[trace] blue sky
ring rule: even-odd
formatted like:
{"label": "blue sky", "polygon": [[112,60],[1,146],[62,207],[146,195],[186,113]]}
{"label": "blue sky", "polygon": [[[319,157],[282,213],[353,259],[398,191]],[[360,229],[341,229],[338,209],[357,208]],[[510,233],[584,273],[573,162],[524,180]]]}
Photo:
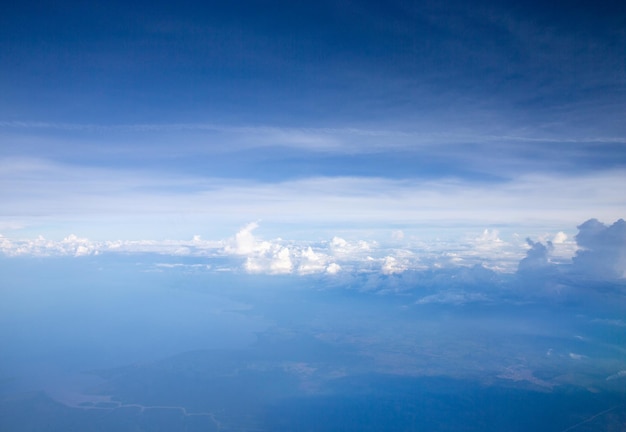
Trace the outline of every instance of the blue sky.
{"label": "blue sky", "polygon": [[[62,422],[106,425],[116,419],[135,425],[180,414],[183,421],[209,419],[240,431],[267,415],[265,396],[250,405],[259,391],[275,389],[278,417],[289,418],[290,400],[316,406],[317,396],[330,396],[329,410],[356,419],[366,411],[387,413],[387,420],[433,418],[454,425],[475,422],[504,430],[524,429],[523,416],[551,431],[623,423],[626,368],[626,1],[338,1],[21,1],[4,5],[0,17],[0,345],[0,429],[17,430],[39,422],[63,429]],[[410,376],[463,378],[474,382],[463,394],[446,385],[429,403],[395,385],[378,386],[369,374],[395,374],[412,389],[421,385]],[[353,397],[361,382],[376,410],[357,402],[353,411],[339,409],[333,394]],[[54,400],[23,398],[14,395],[25,390],[45,390]],[[550,388],[574,404],[541,403]],[[496,389],[514,390],[512,398],[482,398]],[[571,385],[590,393],[577,403]],[[518,411],[520,401],[528,394],[529,410]],[[325,429],[348,430],[336,422]]]}
{"label": "blue sky", "polygon": [[625,10],[621,2],[565,2],[509,4],[483,1],[469,5],[465,2],[211,2],[60,3],[21,3],[9,6],[0,20],[0,199],[0,235],[11,240],[45,238],[59,241],[71,234],[96,241],[139,241],[194,238],[227,241],[254,221],[266,237],[328,242],[336,235],[364,241],[397,239],[396,230],[415,240],[479,238],[485,229],[518,235],[523,248],[525,236],[553,236],[562,231],[573,237],[577,225],[593,217],[610,225],[626,213],[626,197],[620,186],[626,182],[626,59]]}

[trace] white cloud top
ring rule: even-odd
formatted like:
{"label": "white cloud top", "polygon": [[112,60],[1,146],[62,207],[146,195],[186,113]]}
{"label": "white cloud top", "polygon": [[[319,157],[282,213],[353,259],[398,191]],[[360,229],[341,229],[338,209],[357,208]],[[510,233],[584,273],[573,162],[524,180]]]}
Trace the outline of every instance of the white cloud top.
{"label": "white cloud top", "polygon": [[[105,253],[153,253],[166,255],[207,257],[206,268],[218,271],[228,271],[238,268],[250,273],[311,275],[316,274],[334,275],[345,271],[349,273],[360,272],[396,275],[412,270],[481,267],[501,272],[516,273],[526,278],[546,277],[554,273],[555,264],[569,264],[575,271],[597,279],[626,277],[626,234],[625,223],[620,220],[609,226],[592,219],[579,226],[579,232],[574,243],[563,231],[541,235],[539,241],[524,240],[516,233],[505,238],[495,229],[484,229],[480,233],[463,237],[456,241],[416,242],[413,237],[394,238],[387,244],[372,240],[348,240],[339,236],[332,236],[329,241],[313,242],[276,239],[266,240],[253,234],[260,226],[255,222],[246,224],[228,240],[203,240],[200,235],[195,235],[189,240],[137,240],[95,241],[72,234],[58,240],[50,240],[40,236],[30,239],[13,239],[0,234],[0,252],[6,256],[90,256]],[[212,266],[209,260],[222,259],[222,264]],[[558,240],[556,244],[551,242],[546,238]]]}

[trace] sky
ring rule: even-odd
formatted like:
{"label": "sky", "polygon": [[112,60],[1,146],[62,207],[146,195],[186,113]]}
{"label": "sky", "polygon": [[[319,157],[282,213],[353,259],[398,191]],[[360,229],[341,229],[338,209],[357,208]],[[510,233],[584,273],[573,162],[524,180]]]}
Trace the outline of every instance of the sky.
{"label": "sky", "polygon": [[497,1],[365,0],[269,1],[21,1],[7,2],[0,14],[0,347],[0,429],[17,431],[99,427],[105,430],[408,430],[469,429],[562,431],[607,430],[625,425],[626,333],[626,2],[617,0]]}
{"label": "sky", "polygon": [[[255,226],[258,239],[331,244],[334,238],[421,248],[454,239],[457,248],[468,240],[489,237],[515,245],[520,260],[529,246],[525,240],[568,239],[571,247],[577,226],[594,217],[608,226],[626,215],[626,121],[626,8],[619,1],[533,2],[374,2],[245,2],[36,2],[26,1],[7,6],[0,19],[0,230],[6,255],[33,253],[35,242],[50,242],[50,254],[76,238],[91,242],[192,242],[199,239],[223,250]],[[69,254],[85,253],[75,244]]]}

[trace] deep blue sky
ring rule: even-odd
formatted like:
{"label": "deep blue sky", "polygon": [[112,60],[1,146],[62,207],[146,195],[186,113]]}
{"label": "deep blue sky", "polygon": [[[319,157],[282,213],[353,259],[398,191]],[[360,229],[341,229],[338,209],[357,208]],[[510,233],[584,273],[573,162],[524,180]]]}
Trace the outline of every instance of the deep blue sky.
{"label": "deep blue sky", "polygon": [[[161,215],[178,211],[202,213],[204,218],[168,235],[204,233],[202,224],[220,225],[230,232],[253,220],[307,225],[315,221],[311,208],[332,216],[322,218],[325,223],[351,224],[367,213],[376,225],[448,221],[452,225],[469,221],[475,225],[536,223],[571,228],[591,216],[610,222],[625,214],[626,200],[617,187],[626,180],[626,6],[618,1],[508,2],[245,2],[24,2],[6,5],[0,18],[0,147],[4,203],[0,231],[6,235],[59,233],[64,230],[110,238],[131,237],[132,226],[150,226],[140,236],[165,237],[170,224]],[[105,228],[101,222],[109,217],[136,222]],[[128,202],[147,210],[155,220],[139,218]],[[310,209],[294,203],[294,196],[310,202]],[[338,205],[318,200],[333,196]],[[294,214],[286,218],[284,207],[290,207]],[[510,199],[521,208],[512,210]],[[490,202],[476,202],[475,195]]]}
{"label": "deep blue sky", "polygon": [[6,120],[29,120],[103,124],[130,123],[227,121],[233,123],[316,126],[366,125],[383,122],[417,122],[425,116],[451,119],[502,116],[515,126],[567,121],[573,126],[575,121],[602,121],[603,125],[590,125],[608,137],[622,131],[618,122],[624,102],[624,33],[626,10],[621,2],[525,2],[520,5],[485,2],[372,2],[234,2],[151,2],[141,3],[21,2],[4,10],[2,21],[2,116]]}

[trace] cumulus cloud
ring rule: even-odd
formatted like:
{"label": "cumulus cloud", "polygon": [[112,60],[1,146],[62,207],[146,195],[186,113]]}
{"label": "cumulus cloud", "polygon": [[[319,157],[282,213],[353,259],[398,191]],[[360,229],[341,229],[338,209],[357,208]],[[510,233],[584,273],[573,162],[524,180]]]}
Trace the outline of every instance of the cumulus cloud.
{"label": "cumulus cloud", "polygon": [[[464,237],[457,243],[449,241],[428,243],[382,245],[374,241],[356,240],[335,236],[326,241],[312,242],[284,240],[280,238],[267,240],[255,235],[260,225],[255,222],[246,224],[235,234],[227,240],[210,241],[196,234],[189,240],[132,240],[96,241],[72,234],[60,240],[50,240],[42,236],[32,239],[15,239],[0,235],[0,253],[9,256],[27,255],[38,256],[88,256],[103,253],[152,253],[176,256],[201,256],[229,261],[228,269],[240,268],[250,273],[310,275],[365,273],[378,274],[388,279],[417,271],[465,269],[471,274],[489,269],[503,275],[517,267],[518,280],[529,286],[528,281],[538,282],[531,286],[555,288],[561,292],[564,286],[582,274],[600,280],[624,278],[626,271],[626,222],[619,220],[609,227],[592,218],[579,226],[579,234],[572,240],[562,231],[539,235],[540,241],[526,240],[526,255],[520,260],[523,250],[519,239],[510,243],[502,240],[498,231],[489,229]],[[473,286],[474,282],[461,271],[446,283],[460,283]],[[573,259],[576,243],[579,249]],[[217,267],[224,269],[223,263]],[[488,279],[496,273],[491,272]]]}
{"label": "cumulus cloud", "polygon": [[293,266],[291,259],[291,251],[286,247],[282,247],[277,250],[268,251],[262,254],[247,257],[244,267],[247,272],[252,273],[288,274],[292,272]]}
{"label": "cumulus cloud", "polygon": [[626,277],[626,223],[622,218],[608,226],[595,219],[591,219],[578,226],[579,231],[575,238],[577,244],[579,248],[573,260],[575,270],[590,277],[600,279],[617,279]]}
{"label": "cumulus cloud", "polygon": [[527,239],[528,249],[526,255],[518,264],[517,279],[518,286],[522,290],[518,293],[525,297],[529,296],[535,298],[549,299],[559,301],[573,300],[584,293],[580,292],[576,283],[570,278],[571,266],[571,260],[563,261],[561,256],[554,259],[555,246],[551,241],[537,242]]}
{"label": "cumulus cloud", "polygon": [[7,256],[73,256],[78,257],[96,255],[103,253],[151,253],[175,256],[200,256],[219,259],[226,258],[238,260],[243,259],[238,265],[249,273],[286,274],[297,273],[302,275],[315,274],[324,274],[335,275],[344,269],[344,263],[351,270],[358,270],[358,262],[365,260],[370,263],[363,254],[371,251],[370,243],[362,241],[349,241],[336,237],[327,242],[321,242],[314,246],[310,244],[284,241],[280,238],[268,241],[255,236],[254,231],[259,228],[258,223],[254,222],[244,226],[232,237],[224,241],[203,240],[200,235],[195,235],[189,240],[117,240],[97,241],[71,234],[60,240],[52,240],[40,236],[29,239],[12,239],[0,234],[0,254]]}
{"label": "cumulus cloud", "polygon": [[248,224],[235,234],[234,238],[223,248],[226,254],[242,255],[247,257],[243,268],[250,273],[258,273],[287,274],[292,272],[293,268],[290,248],[282,245],[277,241],[273,242],[261,240],[254,236],[253,231],[259,227],[258,223],[254,222]]}
{"label": "cumulus cloud", "polygon": [[336,274],[341,271],[341,266],[336,263],[330,263],[326,268],[326,272],[329,274]]}
{"label": "cumulus cloud", "polygon": [[365,254],[369,252],[376,246],[376,242],[367,242],[362,240],[354,242],[348,241],[340,237],[334,236],[330,242],[329,246],[332,253],[336,256],[350,256],[361,255]]}
{"label": "cumulus cloud", "polygon": [[545,272],[546,270],[550,268],[551,264],[549,260],[549,255],[553,248],[552,242],[548,241],[545,245],[540,242],[534,242],[530,239],[527,239],[527,243],[530,247],[526,255],[519,263],[518,268],[518,272],[522,274],[533,274]]}
{"label": "cumulus cloud", "polygon": [[338,237],[333,238],[323,249],[319,248],[314,249],[311,245],[290,243],[277,239],[269,241],[258,239],[252,232],[259,227],[257,223],[250,223],[242,228],[227,244],[224,248],[224,252],[228,255],[245,256],[244,270],[250,273],[290,274],[295,272],[302,275],[326,273],[331,275],[339,272],[342,268],[328,252],[339,251],[346,258],[351,252],[364,247],[363,244],[357,246]]}
{"label": "cumulus cloud", "polygon": [[517,270],[520,259],[527,251],[526,244],[521,241],[518,235],[511,233],[505,237],[496,229],[487,228],[480,231],[469,232],[464,235],[461,243],[446,241],[439,244],[440,251],[437,264],[442,266],[459,265],[469,266],[478,265],[502,272],[513,273]]}
{"label": "cumulus cloud", "polygon": [[315,253],[312,248],[309,246],[301,252],[301,259],[300,264],[298,268],[298,273],[302,274],[306,274],[317,273],[325,271],[326,267],[326,256],[320,253]]}
{"label": "cumulus cloud", "polygon": [[[555,296],[562,299],[579,300],[603,292],[604,288],[612,287],[616,289],[622,289],[622,283],[626,277],[626,222],[621,219],[610,225],[606,225],[595,219],[591,219],[578,226],[579,233],[574,237],[575,243],[567,238],[564,232],[543,236],[544,242],[527,239],[528,249],[525,257],[519,262],[517,273],[526,293],[534,290],[534,294]],[[554,243],[546,238],[554,239]],[[594,287],[600,288],[598,292]]]}
{"label": "cumulus cloud", "polygon": [[258,228],[258,224],[254,222],[248,224],[239,231],[236,234],[233,241],[224,248],[226,252],[242,255],[247,255],[252,253],[263,252],[267,251],[272,246],[267,242],[261,242],[256,239],[253,234],[253,231]]}
{"label": "cumulus cloud", "polygon": [[322,274],[334,275],[342,271],[355,272],[376,272],[388,275],[401,273],[411,268],[415,261],[411,251],[402,249],[390,249],[380,248],[376,241],[348,240],[338,236],[332,237],[329,241],[312,244],[301,242],[285,241],[281,239],[263,240],[255,236],[253,232],[258,228],[258,224],[252,223],[245,226],[233,237],[227,242],[223,250],[226,255],[246,257],[243,266],[244,270],[251,273],[283,274],[296,273],[301,275]]}
{"label": "cumulus cloud", "polygon": [[272,273],[291,273],[293,266],[291,259],[291,255],[290,250],[286,247],[282,247],[275,254],[271,262],[270,267]]}
{"label": "cumulus cloud", "polygon": [[492,243],[497,244],[502,243],[502,241],[499,237],[499,231],[497,230],[493,230],[485,229],[482,234],[482,235],[477,238],[477,242],[482,243]]}
{"label": "cumulus cloud", "polygon": [[564,232],[560,231],[558,233],[554,235],[552,242],[554,244],[563,244],[568,238],[568,237]]}
{"label": "cumulus cloud", "polygon": [[383,262],[382,269],[383,274],[391,274],[404,272],[408,267],[402,263],[397,259],[391,256],[385,257]]}

